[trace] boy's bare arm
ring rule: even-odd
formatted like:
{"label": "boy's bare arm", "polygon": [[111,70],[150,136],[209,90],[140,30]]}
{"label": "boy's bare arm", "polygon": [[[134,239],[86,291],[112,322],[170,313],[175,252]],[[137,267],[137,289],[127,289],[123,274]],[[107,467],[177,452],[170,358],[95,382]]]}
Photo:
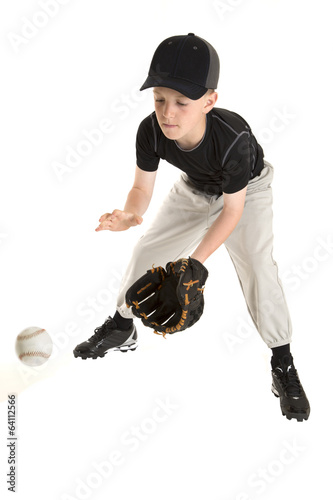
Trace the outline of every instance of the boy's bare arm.
{"label": "boy's bare arm", "polygon": [[117,231],[122,231],[142,223],[142,216],[146,211],[149,205],[153,192],[155,181],[157,171],[153,172],[147,172],[142,170],[136,166],[134,185],[128,194],[124,209],[122,210],[115,209],[112,213],[107,213],[101,216],[99,220],[100,224],[96,229],[96,231],[106,230]]}
{"label": "boy's bare arm", "polygon": [[137,167],[135,179],[132,189],[129,193],[124,207],[124,211],[130,213],[134,213],[141,216],[145,213],[149,205],[153,192],[156,175],[156,172],[145,172],[141,170]]}
{"label": "boy's bare arm", "polygon": [[224,205],[220,214],[211,226],[202,240],[190,257],[197,259],[202,263],[218,248],[224,243],[235,228],[241,217],[244,207],[245,198],[247,187],[233,194],[223,194],[224,200]]}

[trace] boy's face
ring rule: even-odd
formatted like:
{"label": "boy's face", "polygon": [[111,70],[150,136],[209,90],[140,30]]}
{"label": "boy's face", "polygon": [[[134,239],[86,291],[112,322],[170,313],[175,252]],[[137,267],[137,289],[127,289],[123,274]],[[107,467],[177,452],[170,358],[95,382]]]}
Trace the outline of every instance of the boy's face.
{"label": "boy's face", "polygon": [[164,135],[169,139],[176,140],[179,145],[185,149],[190,149],[196,146],[201,140],[205,132],[206,122],[206,115],[213,107],[217,99],[217,93],[215,92],[206,94],[201,98],[197,100],[192,100],[175,90],[163,87],[154,87],[154,95],[156,116],[160,127]]}

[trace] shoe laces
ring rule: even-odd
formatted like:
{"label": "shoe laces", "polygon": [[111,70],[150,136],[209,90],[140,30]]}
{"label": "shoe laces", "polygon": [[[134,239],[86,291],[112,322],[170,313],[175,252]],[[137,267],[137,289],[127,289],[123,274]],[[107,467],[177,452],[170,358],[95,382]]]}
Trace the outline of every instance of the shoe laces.
{"label": "shoe laces", "polygon": [[93,336],[89,338],[89,341],[98,341],[102,339],[105,336],[112,330],[116,328],[116,324],[114,320],[114,319],[109,316],[101,326],[97,327],[94,331],[95,332]]}
{"label": "shoe laces", "polygon": [[302,393],[302,388],[297,372],[293,363],[292,357],[286,354],[281,360],[281,364],[277,368],[281,374],[280,379],[282,383],[284,388],[290,396],[300,396]]}

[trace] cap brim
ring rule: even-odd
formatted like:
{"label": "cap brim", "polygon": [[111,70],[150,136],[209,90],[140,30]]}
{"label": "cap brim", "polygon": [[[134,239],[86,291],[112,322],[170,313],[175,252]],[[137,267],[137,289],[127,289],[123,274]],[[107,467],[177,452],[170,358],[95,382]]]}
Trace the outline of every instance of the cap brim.
{"label": "cap brim", "polygon": [[169,88],[175,90],[179,92],[185,96],[193,100],[196,100],[200,98],[206,93],[208,89],[204,87],[179,79],[167,77],[157,77],[148,76],[148,77],[140,89],[143,90],[154,87],[164,87]]}

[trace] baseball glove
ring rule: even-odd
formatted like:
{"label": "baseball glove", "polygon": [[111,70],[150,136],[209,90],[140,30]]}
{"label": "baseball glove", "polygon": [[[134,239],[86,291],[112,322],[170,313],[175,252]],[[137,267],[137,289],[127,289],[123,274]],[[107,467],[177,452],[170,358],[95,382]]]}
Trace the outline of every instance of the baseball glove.
{"label": "baseball glove", "polygon": [[158,267],[150,269],[129,288],[126,294],[126,303],[128,308],[132,307],[133,314],[142,320],[144,325],[153,328],[155,332],[163,335],[170,334],[187,329],[199,320],[203,312],[204,306],[203,292],[208,273],[207,269],[198,260],[190,258],[184,258],[167,264],[166,269]]}

